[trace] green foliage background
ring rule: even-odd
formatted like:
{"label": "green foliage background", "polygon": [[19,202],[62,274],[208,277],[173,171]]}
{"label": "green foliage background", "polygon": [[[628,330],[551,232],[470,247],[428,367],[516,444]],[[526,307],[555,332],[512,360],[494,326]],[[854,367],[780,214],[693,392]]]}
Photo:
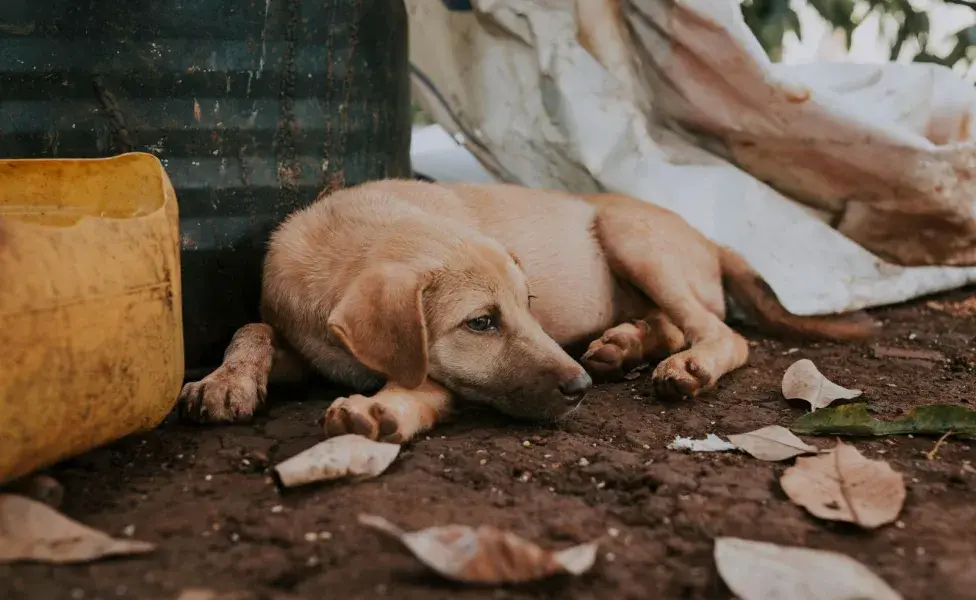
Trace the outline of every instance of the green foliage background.
{"label": "green foliage background", "polygon": [[[968,68],[976,57],[976,26],[960,28],[953,36],[954,45],[948,52],[937,54],[931,51],[929,43],[930,24],[927,14],[915,8],[910,0],[868,0],[862,3],[851,0],[807,0],[809,4],[827,21],[846,33],[848,47],[855,28],[870,15],[876,13],[893,18],[899,27],[889,56],[893,61],[904,53],[914,61],[940,64],[951,67],[961,65]],[[744,0],[741,6],[745,21],[773,60],[780,60],[783,39],[787,32],[794,32],[802,39],[798,16],[790,6],[790,0]],[[946,4],[960,5],[976,12],[976,1],[966,0],[942,0]]]}

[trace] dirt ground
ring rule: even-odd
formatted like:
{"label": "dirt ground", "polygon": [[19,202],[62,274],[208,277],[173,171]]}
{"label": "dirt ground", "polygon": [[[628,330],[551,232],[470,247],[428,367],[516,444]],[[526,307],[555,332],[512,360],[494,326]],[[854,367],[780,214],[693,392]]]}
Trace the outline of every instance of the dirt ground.
{"label": "dirt ground", "polygon": [[[355,484],[322,485],[279,494],[264,469],[320,441],[316,420],[332,396],[319,390],[273,390],[271,412],[253,425],[201,429],[180,424],[172,416],[159,429],[86,454],[51,471],[67,487],[64,513],[119,537],[134,525],[134,537],[159,544],[155,554],[78,566],[23,565],[0,567],[0,599],[174,598],[191,586],[236,593],[233,598],[647,598],[730,599],[713,565],[712,548],[715,536],[732,536],[839,551],[859,559],[909,599],[976,599],[976,451],[971,440],[948,439],[934,461],[926,458],[932,438],[854,439],[865,456],[886,459],[907,478],[908,496],[900,523],[871,532],[814,519],[786,498],[777,482],[788,463],[767,463],[736,453],[688,455],[664,448],[677,435],[733,434],[772,424],[787,425],[804,411],[781,398],[781,374],[795,359],[810,357],[829,378],[844,386],[861,388],[876,415],[891,418],[914,406],[932,403],[974,404],[976,313],[953,315],[924,302],[874,312],[886,324],[880,338],[866,345],[788,344],[764,340],[752,331],[753,353],[750,364],[722,381],[717,391],[690,403],[667,405],[655,401],[647,377],[597,389],[570,421],[556,426],[522,425],[488,413],[465,414],[405,449],[390,469],[378,479]],[[602,536],[600,559],[587,576],[503,589],[468,588],[443,582],[355,522],[362,511],[383,516],[409,529],[449,523],[494,524],[556,549]],[[939,350],[947,360],[879,358],[871,346]],[[952,307],[976,293],[971,290],[934,299]],[[828,447],[834,440],[808,437],[803,439]]]}

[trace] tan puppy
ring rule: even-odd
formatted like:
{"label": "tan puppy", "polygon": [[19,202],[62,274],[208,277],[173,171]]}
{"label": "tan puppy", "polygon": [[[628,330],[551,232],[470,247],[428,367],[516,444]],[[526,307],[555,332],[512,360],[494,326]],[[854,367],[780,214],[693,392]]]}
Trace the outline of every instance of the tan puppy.
{"label": "tan puppy", "polygon": [[[676,214],[632,198],[615,195],[578,196],[506,185],[435,184],[390,179],[336,192],[289,217],[272,236],[264,268],[261,324],[249,324],[236,333],[219,368],[200,382],[186,384],[180,399],[185,416],[202,421],[247,420],[263,404],[269,377],[295,377],[308,367],[363,394],[338,399],[325,413],[327,434],[353,433],[400,443],[433,426],[455,399],[484,403],[512,415],[538,419],[557,419],[575,408],[591,384],[590,374],[612,380],[647,360],[661,360],[651,376],[659,397],[693,397],[748,360],[748,343],[724,323],[726,293],[758,324],[770,332],[828,339],[851,339],[869,336],[875,324],[863,313],[837,317],[799,317],[786,311],[763,280],[738,255],[707,240]],[[590,343],[579,364],[563,349]]]}

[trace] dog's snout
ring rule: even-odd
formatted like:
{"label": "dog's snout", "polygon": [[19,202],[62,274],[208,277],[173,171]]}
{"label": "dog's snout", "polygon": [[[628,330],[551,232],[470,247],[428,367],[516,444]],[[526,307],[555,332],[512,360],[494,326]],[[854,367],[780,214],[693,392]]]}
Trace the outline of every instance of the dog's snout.
{"label": "dog's snout", "polygon": [[559,388],[563,395],[568,399],[575,402],[580,400],[592,386],[592,379],[586,371],[581,371],[581,373],[559,383]]}

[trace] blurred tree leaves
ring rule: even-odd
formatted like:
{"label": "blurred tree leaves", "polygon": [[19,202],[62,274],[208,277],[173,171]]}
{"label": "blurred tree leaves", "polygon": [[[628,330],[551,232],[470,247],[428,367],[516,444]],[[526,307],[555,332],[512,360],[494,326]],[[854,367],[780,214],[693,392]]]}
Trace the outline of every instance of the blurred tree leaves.
{"label": "blurred tree leaves", "polygon": [[[826,20],[845,34],[848,48],[855,29],[869,16],[877,13],[897,23],[897,33],[893,41],[890,56],[892,60],[905,53],[914,61],[940,64],[951,67],[960,64],[968,68],[976,58],[976,26],[965,27],[956,32],[951,39],[953,46],[948,52],[935,53],[929,43],[930,23],[927,13],[914,7],[909,0],[806,0]],[[789,31],[803,38],[798,16],[791,6],[791,0],[743,0],[741,6],[745,21],[774,61],[781,59],[783,38]],[[976,0],[942,0],[947,4],[962,5],[976,12]]]}

